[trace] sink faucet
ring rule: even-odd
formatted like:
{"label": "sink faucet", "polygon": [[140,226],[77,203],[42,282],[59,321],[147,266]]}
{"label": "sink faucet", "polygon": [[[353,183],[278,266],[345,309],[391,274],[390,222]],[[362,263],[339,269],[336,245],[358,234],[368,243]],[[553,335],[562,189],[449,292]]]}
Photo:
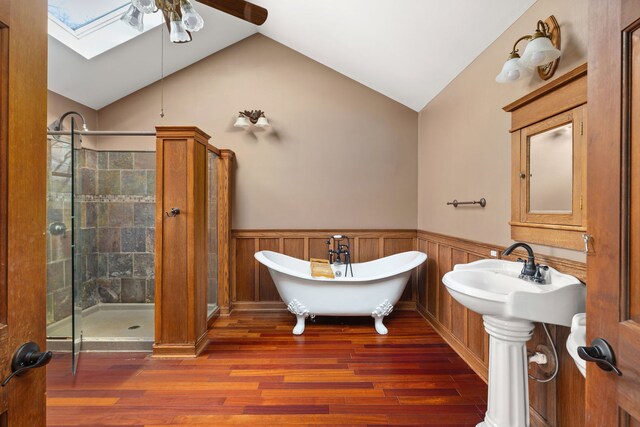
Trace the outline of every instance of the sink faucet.
{"label": "sink faucet", "polygon": [[[349,247],[349,237],[342,235],[334,235],[332,237],[337,245],[337,250],[335,250],[330,247],[331,241],[330,239],[325,242],[329,247],[328,251],[330,264],[334,264],[337,268],[343,265],[345,265],[344,277],[346,277],[349,269],[351,273],[351,277],[353,277],[353,272],[351,262]],[[343,244],[340,242],[344,239],[347,239],[347,244]],[[344,255],[344,261],[340,258]]]}
{"label": "sink faucet", "polygon": [[546,284],[545,273],[549,267],[538,264],[536,264],[534,254],[532,248],[526,243],[517,242],[504,250],[503,255],[510,255],[514,249],[521,247],[526,250],[528,255],[520,274],[519,278],[535,282],[539,284]]}

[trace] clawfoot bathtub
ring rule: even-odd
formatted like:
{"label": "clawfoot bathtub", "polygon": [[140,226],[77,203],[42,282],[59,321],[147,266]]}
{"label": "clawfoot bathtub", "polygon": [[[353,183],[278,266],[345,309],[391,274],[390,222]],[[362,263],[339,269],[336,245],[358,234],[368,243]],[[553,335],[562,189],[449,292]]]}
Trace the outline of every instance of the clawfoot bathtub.
{"label": "clawfoot bathtub", "polygon": [[381,335],[387,334],[388,330],[383,324],[383,318],[390,313],[402,294],[413,269],[423,263],[427,257],[425,253],[414,251],[401,253],[368,262],[352,264],[354,277],[338,277],[334,279],[322,278],[315,278],[310,275],[310,262],[271,251],[260,251],[255,254],[255,258],[267,267],[282,299],[290,312],[296,315],[297,323],[293,330],[293,334],[299,335],[303,333],[305,328],[305,319],[310,316],[322,315],[339,316],[372,316],[375,321],[375,329]]}

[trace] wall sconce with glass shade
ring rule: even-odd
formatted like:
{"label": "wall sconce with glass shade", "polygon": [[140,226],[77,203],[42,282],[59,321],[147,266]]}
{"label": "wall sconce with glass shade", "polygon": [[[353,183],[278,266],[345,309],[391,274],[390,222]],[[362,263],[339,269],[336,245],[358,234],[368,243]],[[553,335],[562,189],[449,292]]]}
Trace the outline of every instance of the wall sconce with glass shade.
{"label": "wall sconce with glass shade", "polygon": [[239,115],[236,119],[234,125],[236,127],[247,128],[252,124],[257,127],[263,128],[265,127],[269,127],[270,125],[263,111],[261,110],[245,110],[240,112],[239,111]]}
{"label": "wall sconce with glass shade", "polygon": [[[556,71],[561,53],[560,48],[561,42],[560,31],[560,27],[555,17],[552,15],[544,21],[539,20],[535,32],[531,35],[526,35],[521,37],[515,42],[512,50],[500,73],[496,77],[496,82],[501,83],[510,83],[532,75],[535,68],[540,78],[544,80],[551,78]],[[518,52],[517,45],[524,40],[529,40],[521,57]]]}
{"label": "wall sconce with glass shade", "polygon": [[170,40],[174,43],[182,43],[191,41],[190,32],[196,32],[203,28],[204,21],[200,14],[195,10],[189,0],[131,0],[131,4],[127,11],[121,16],[120,20],[135,29],[141,32],[143,31],[143,22],[144,14],[149,14],[161,11],[164,17],[170,32]]}

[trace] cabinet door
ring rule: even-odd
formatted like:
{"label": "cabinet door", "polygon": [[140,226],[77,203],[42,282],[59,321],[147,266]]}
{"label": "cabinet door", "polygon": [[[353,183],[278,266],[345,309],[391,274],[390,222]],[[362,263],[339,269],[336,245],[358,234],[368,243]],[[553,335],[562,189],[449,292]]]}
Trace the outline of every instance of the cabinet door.
{"label": "cabinet door", "polygon": [[521,220],[526,223],[581,226],[586,223],[586,193],[586,175],[584,171],[586,141],[583,117],[586,106],[581,106],[525,128],[521,130],[520,195]]}

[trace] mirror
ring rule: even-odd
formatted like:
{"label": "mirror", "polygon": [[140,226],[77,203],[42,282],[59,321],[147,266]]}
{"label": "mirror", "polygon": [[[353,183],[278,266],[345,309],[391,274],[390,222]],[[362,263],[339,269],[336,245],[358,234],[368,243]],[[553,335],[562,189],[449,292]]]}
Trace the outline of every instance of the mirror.
{"label": "mirror", "polygon": [[569,123],[564,125],[529,137],[528,145],[529,163],[529,212],[534,213],[559,214],[570,214],[572,210],[573,176],[573,124]]}

